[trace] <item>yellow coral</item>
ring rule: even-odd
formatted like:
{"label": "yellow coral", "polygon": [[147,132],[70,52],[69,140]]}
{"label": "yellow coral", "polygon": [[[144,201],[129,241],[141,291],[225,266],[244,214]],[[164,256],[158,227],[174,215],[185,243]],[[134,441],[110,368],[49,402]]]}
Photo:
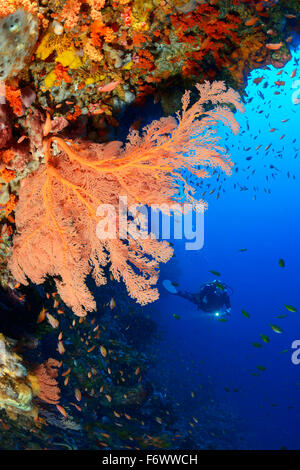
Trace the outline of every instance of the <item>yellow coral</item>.
{"label": "yellow coral", "polygon": [[55,50],[58,55],[71,48],[73,43],[73,39],[71,35],[67,33],[63,35],[59,36],[56,35],[52,32],[47,32],[43,38],[36,51],[36,57],[41,60],[46,60]]}
{"label": "yellow coral", "polygon": [[81,59],[78,55],[76,49],[72,47],[68,49],[59,54],[56,58],[55,61],[60,63],[61,64],[65,67],[69,67],[71,69],[76,69],[80,68],[83,64],[82,60]]}
{"label": "yellow coral", "polygon": [[55,42],[51,39],[53,39],[53,35],[51,33],[47,33],[43,38],[36,51],[36,55],[38,59],[44,60],[54,51],[55,47]]}
{"label": "yellow coral", "polygon": [[134,30],[141,31],[148,31],[150,27],[150,15],[153,10],[159,3],[157,0],[135,0],[132,7],[132,17],[131,26]]}
{"label": "yellow coral", "polygon": [[131,70],[131,69],[134,65],[133,61],[131,61],[129,62],[121,68],[124,70]]}
{"label": "yellow coral", "polygon": [[50,89],[55,83],[57,79],[57,77],[54,70],[53,70],[45,77],[44,82],[46,89]]}

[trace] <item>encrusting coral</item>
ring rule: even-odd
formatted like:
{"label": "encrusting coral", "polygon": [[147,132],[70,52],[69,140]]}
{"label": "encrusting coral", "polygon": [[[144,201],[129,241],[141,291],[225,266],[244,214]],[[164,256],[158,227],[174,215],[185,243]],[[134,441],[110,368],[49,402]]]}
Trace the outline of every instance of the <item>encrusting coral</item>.
{"label": "encrusting coral", "polygon": [[0,332],[0,409],[4,408],[7,413],[12,419],[16,419],[18,413],[26,413],[35,416],[36,412],[33,402],[33,398],[39,389],[36,378],[31,374],[28,373],[22,362],[22,358],[13,351],[14,342],[6,338]]}
{"label": "encrusting coral", "polygon": [[[60,137],[51,135],[51,123],[49,115],[44,128],[44,164],[22,181],[16,215],[17,234],[14,241],[13,255],[10,264],[13,275],[19,283],[27,284],[27,278],[38,284],[43,283],[47,275],[55,277],[58,291],[65,303],[71,307],[76,315],[83,316],[97,307],[92,295],[85,284],[85,278],[91,271],[97,285],[106,284],[106,279],[103,267],[109,264],[112,276],[118,281],[124,279],[129,295],[143,305],[158,299],[158,290],[152,287],[157,283],[159,263],[168,261],[172,255],[172,249],[167,242],[159,242],[153,235],[135,236],[139,221],[126,227],[124,239],[116,236],[104,239],[98,237],[97,225],[101,219],[97,207],[108,204],[119,214],[119,196],[127,196],[129,205],[136,204],[150,205],[155,204],[172,206],[180,184],[183,188],[184,202],[190,202],[194,209],[203,210],[204,203],[193,198],[193,188],[187,184],[181,173],[184,168],[199,178],[209,177],[209,167],[218,167],[230,175],[232,164],[225,150],[217,144],[219,139],[216,135],[216,125],[221,121],[236,133],[240,127],[226,104],[233,104],[240,112],[244,110],[238,93],[226,88],[223,82],[205,83],[196,87],[201,97],[189,108],[190,93],[186,91],[182,100],[183,110],[176,117],[162,118],[146,127],[141,137],[136,130],[130,133],[124,149],[119,141],[106,144],[95,144],[83,141],[64,140]],[[206,103],[213,105],[211,109],[205,110]]]}

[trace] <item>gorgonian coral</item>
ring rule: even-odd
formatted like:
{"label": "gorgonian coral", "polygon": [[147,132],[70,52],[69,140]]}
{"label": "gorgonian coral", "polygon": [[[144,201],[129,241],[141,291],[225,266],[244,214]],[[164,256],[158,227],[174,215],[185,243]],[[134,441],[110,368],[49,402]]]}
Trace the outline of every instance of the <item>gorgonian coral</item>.
{"label": "gorgonian coral", "polygon": [[[96,228],[100,219],[97,212],[98,207],[105,204],[115,209],[118,227],[119,217],[119,196],[126,196],[129,204],[172,204],[178,189],[178,184],[182,184],[185,198],[197,210],[199,206],[193,196],[193,188],[187,184],[180,171],[184,169],[199,178],[209,177],[209,167],[218,167],[230,175],[232,164],[225,150],[219,146],[215,128],[220,121],[231,127],[235,134],[239,128],[233,114],[225,104],[233,104],[238,110],[243,111],[239,95],[231,89],[227,90],[223,82],[205,83],[197,86],[200,96],[197,102],[189,107],[190,93],[186,91],[182,100],[183,110],[175,117],[162,118],[146,127],[141,137],[136,130],[130,133],[124,149],[119,141],[106,144],[95,144],[83,141],[66,141],[57,136],[49,134],[51,123],[48,117],[44,132],[44,164],[24,180],[21,186],[16,214],[17,233],[10,265],[13,274],[20,283],[27,284],[27,278],[38,284],[43,282],[48,274],[56,278],[57,289],[66,304],[72,307],[75,314],[82,316],[96,308],[93,296],[85,284],[86,277],[91,271],[97,285],[105,284],[106,280],[103,268],[108,264],[112,276],[118,281],[123,279],[130,295],[143,305],[156,300],[160,294],[154,287],[157,281],[159,263],[168,261],[172,255],[172,249],[167,242],[160,242],[150,234],[137,238],[133,236],[133,225],[126,227],[126,239],[117,237],[105,239],[98,239]],[[209,102],[212,106],[206,110],[204,105]]]}

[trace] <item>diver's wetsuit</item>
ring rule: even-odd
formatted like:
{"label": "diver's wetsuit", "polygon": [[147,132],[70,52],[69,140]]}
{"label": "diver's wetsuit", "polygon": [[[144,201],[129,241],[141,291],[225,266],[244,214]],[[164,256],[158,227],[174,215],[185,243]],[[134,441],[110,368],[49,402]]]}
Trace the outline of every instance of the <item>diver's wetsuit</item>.
{"label": "diver's wetsuit", "polygon": [[199,293],[194,294],[186,292],[179,291],[178,295],[188,300],[197,305],[197,307],[205,312],[209,313],[213,313],[218,311],[225,307],[229,311],[231,307],[229,295],[226,290],[223,290],[217,287],[213,282],[204,286]]}

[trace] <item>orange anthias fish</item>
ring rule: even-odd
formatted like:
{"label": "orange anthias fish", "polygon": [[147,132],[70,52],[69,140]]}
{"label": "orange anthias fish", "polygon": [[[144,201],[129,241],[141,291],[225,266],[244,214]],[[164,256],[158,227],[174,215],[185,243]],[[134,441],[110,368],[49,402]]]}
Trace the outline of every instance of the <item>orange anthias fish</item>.
{"label": "orange anthias fish", "polygon": [[46,119],[43,130],[43,135],[46,136],[50,133],[52,125],[51,122],[51,118],[49,113],[46,113]]}
{"label": "orange anthias fish", "polygon": [[58,319],[57,321],[51,314],[47,313],[46,312],[46,316],[49,323],[53,328],[57,328],[59,325]]}
{"label": "orange anthias fish", "polygon": [[270,43],[266,44],[266,48],[268,48],[270,50],[278,50],[282,47],[283,43],[281,42],[279,43]]}
{"label": "orange anthias fish", "polygon": [[64,354],[65,350],[64,346],[62,341],[58,341],[58,345],[57,349],[58,351],[61,355]]}
{"label": "orange anthias fish", "polygon": [[114,298],[112,297],[109,303],[109,306],[112,311],[116,306],[116,303]]}
{"label": "orange anthias fish", "polygon": [[75,390],[75,396],[77,401],[81,401],[81,393],[79,389],[77,387]]}
{"label": "orange anthias fish", "polygon": [[105,347],[101,345],[100,347],[100,351],[103,357],[106,357],[107,355],[107,351]]}
{"label": "orange anthias fish", "polygon": [[260,77],[259,77],[253,80],[253,84],[254,83],[258,85],[262,81],[264,77],[262,76]]}
{"label": "orange anthias fish", "polygon": [[294,78],[296,76],[297,70],[298,69],[294,69],[291,74],[290,78]]}
{"label": "orange anthias fish", "polygon": [[253,17],[249,19],[245,22],[245,26],[253,26],[258,20],[258,18],[257,17]]}
{"label": "orange anthias fish", "polygon": [[47,310],[43,307],[41,311],[38,316],[37,320],[37,324],[42,323],[45,319]]}
{"label": "orange anthias fish", "polygon": [[101,86],[98,88],[98,92],[108,92],[112,91],[117,87],[120,82],[121,81],[113,81],[103,86]]}
{"label": "orange anthias fish", "polygon": [[68,417],[66,410],[60,405],[56,405],[56,406],[58,410],[64,417]]}
{"label": "orange anthias fish", "polygon": [[66,376],[71,372],[71,368],[69,368],[69,369],[61,374],[63,378],[65,376]]}

